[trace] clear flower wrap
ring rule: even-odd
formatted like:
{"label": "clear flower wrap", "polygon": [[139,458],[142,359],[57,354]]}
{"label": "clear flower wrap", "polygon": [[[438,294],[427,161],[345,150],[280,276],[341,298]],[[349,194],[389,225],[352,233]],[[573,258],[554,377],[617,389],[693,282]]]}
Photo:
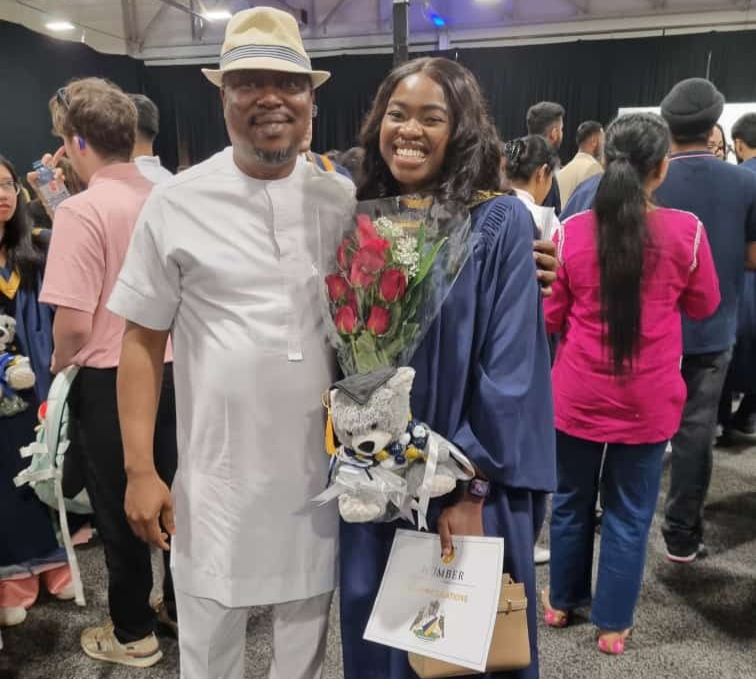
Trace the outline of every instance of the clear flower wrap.
{"label": "clear flower wrap", "polygon": [[[327,400],[329,423],[326,446],[333,457],[329,488],[316,499],[322,503],[338,497],[342,517],[348,521],[385,521],[403,517],[412,519],[412,509],[417,512],[419,525],[423,528],[429,499],[452,490],[458,478],[470,477],[473,466],[455,446],[411,417],[409,397],[414,371],[406,367],[434,321],[475,245],[468,209],[441,203],[431,198],[401,196],[358,203],[354,214],[339,229],[319,227],[322,312],[330,339],[345,377],[362,376],[368,381],[385,367],[396,367],[403,377],[375,381],[375,387],[359,405],[334,389]],[[338,437],[339,447],[333,441],[334,432]]]}

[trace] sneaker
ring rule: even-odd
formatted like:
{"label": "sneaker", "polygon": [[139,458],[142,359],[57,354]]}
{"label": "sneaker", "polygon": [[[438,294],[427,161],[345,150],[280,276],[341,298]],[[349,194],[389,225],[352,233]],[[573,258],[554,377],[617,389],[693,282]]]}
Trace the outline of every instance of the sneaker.
{"label": "sneaker", "polygon": [[536,545],[534,549],[534,561],[536,565],[542,565],[548,563],[550,559],[550,550]]}
{"label": "sneaker", "polygon": [[74,600],[76,595],[75,592],[75,588],[73,582],[72,581],[61,590],[53,595],[57,600],[63,601],[67,601]]}
{"label": "sneaker", "polygon": [[27,619],[27,610],[23,607],[9,607],[1,608],[0,606],[0,627],[9,627],[21,624]]}
{"label": "sneaker", "polygon": [[154,633],[140,640],[121,644],[115,636],[113,622],[108,622],[100,626],[86,628],[81,634],[81,645],[83,650],[89,657],[99,660],[135,667],[145,668],[153,666],[163,657],[156,637]]}
{"label": "sneaker", "polygon": [[666,556],[669,561],[675,563],[690,563],[699,558],[703,558],[707,556],[708,552],[703,542],[700,542],[696,550],[691,553],[681,552],[683,551],[673,550],[668,546]]}

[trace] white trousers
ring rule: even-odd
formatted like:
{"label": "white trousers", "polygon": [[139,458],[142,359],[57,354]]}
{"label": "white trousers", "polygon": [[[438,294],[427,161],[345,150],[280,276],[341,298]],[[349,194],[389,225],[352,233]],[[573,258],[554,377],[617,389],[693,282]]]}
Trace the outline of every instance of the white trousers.
{"label": "white trousers", "polygon": [[[228,608],[213,600],[191,596],[176,589],[176,599],[179,629],[180,679],[244,679],[246,629],[249,608]],[[325,657],[329,611],[333,593],[329,592],[312,598],[273,605],[273,658],[268,679],[320,679]]]}

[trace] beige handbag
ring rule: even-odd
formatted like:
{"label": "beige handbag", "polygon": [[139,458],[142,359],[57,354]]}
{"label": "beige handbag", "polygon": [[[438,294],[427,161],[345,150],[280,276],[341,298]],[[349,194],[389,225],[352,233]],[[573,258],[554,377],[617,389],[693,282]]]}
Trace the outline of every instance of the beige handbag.
{"label": "beige handbag", "polygon": [[[515,670],[528,667],[531,663],[527,616],[527,600],[523,583],[514,582],[508,574],[503,575],[496,621],[486,667],[487,672]],[[409,652],[409,663],[420,679],[436,679],[481,674],[473,670]]]}

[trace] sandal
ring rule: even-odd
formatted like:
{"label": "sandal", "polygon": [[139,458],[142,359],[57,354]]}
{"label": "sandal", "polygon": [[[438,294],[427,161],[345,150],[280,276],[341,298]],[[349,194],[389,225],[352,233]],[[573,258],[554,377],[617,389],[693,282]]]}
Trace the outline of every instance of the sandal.
{"label": "sandal", "polygon": [[569,612],[559,610],[551,607],[549,597],[549,588],[545,588],[541,593],[541,600],[544,610],[544,621],[548,626],[556,628],[564,628],[568,624],[569,616]]}
{"label": "sandal", "polygon": [[603,653],[611,655],[619,655],[623,653],[625,649],[625,643],[631,633],[631,629],[627,629],[623,631],[613,631],[599,632],[598,645],[599,650]]}

